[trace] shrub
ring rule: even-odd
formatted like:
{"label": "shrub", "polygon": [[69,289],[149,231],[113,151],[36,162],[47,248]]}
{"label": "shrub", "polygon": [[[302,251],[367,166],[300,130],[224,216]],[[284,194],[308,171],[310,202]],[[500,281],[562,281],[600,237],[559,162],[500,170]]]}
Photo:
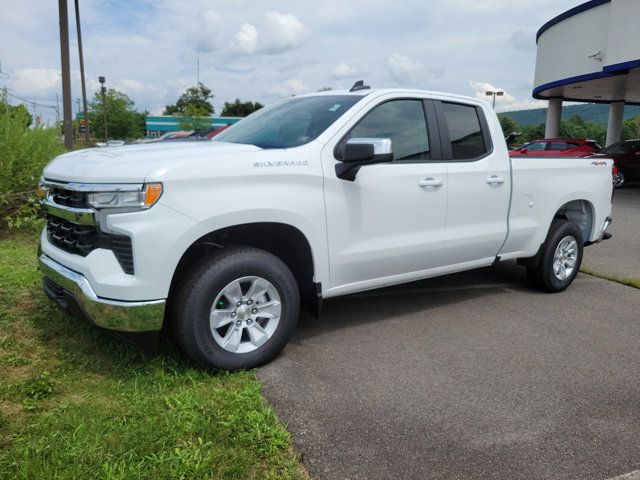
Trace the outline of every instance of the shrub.
{"label": "shrub", "polygon": [[37,203],[35,194],[38,182],[44,167],[53,157],[65,151],[54,128],[28,128],[29,120],[28,114],[25,109],[10,108],[7,104],[0,102],[0,232],[8,227],[17,227],[25,225],[34,225],[37,221]]}

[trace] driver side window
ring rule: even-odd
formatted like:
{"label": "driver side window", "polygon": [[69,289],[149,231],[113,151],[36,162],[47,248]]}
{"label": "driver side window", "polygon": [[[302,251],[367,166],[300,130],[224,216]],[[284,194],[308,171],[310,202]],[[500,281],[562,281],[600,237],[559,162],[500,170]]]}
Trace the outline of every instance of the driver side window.
{"label": "driver side window", "polygon": [[421,100],[392,100],[384,103],[376,107],[363,118],[351,131],[349,138],[391,138],[394,157],[394,161],[417,161],[430,159],[430,152],[424,108]]}

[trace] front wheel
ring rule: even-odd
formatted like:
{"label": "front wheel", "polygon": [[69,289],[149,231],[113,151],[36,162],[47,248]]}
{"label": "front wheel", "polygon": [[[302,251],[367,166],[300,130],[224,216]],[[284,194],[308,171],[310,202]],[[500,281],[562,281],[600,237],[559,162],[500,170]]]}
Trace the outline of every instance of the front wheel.
{"label": "front wheel", "polygon": [[537,266],[527,268],[527,275],[532,284],[543,291],[552,292],[559,292],[565,290],[573,281],[578,274],[582,259],[583,251],[583,241],[581,232],[576,224],[565,219],[557,219],[553,220],[545,242],[542,246],[541,254]]}
{"label": "front wheel", "polygon": [[254,368],[269,361],[282,350],[293,333],[299,314],[299,292],[294,276],[282,261],[268,252],[254,248],[242,247],[228,247],[220,250],[208,258],[185,279],[175,299],[173,325],[176,338],[184,352],[195,362],[207,368],[234,370]]}

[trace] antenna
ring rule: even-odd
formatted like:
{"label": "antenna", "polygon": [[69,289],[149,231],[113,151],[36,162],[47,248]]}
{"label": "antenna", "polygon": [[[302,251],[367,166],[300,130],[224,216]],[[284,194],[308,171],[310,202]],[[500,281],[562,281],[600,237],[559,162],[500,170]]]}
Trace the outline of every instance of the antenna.
{"label": "antenna", "polygon": [[352,92],[363,90],[371,89],[371,87],[367,85],[364,85],[364,81],[362,80],[358,80],[360,81],[356,81],[349,91]]}

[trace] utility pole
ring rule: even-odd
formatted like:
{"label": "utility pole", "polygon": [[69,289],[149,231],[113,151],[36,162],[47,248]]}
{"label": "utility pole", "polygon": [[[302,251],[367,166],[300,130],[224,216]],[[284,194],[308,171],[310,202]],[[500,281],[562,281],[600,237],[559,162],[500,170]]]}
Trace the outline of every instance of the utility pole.
{"label": "utility pole", "polygon": [[83,105],[83,114],[85,130],[84,133],[86,146],[91,146],[88,112],[84,64],[83,53],[81,30],[80,14],[79,9],[79,1],[75,0],[75,6],[76,26],[78,42],[79,56],[79,63],[81,78],[81,82]]}
{"label": "utility pole", "polygon": [[105,141],[106,143],[108,140],[107,116],[106,91],[106,87],[104,86],[105,82],[105,76],[99,76],[99,82],[101,85],[101,90],[103,106],[104,133]]}
{"label": "utility pole", "polygon": [[60,36],[61,64],[63,99],[63,120],[64,142],[65,147],[69,150],[73,149],[72,111],[70,72],[69,39],[67,0],[58,0],[59,6],[59,22]]}

